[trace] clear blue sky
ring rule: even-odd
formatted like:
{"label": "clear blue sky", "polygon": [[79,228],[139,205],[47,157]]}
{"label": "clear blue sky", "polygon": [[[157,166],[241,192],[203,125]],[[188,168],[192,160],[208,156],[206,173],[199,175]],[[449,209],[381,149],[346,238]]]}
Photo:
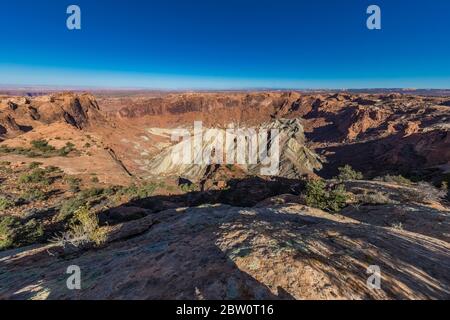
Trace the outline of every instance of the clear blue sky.
{"label": "clear blue sky", "polygon": [[[450,88],[450,0],[309,0],[154,0],[3,0],[0,5],[0,84],[123,87],[139,87],[177,89],[198,88],[227,89],[258,87],[289,88],[352,88],[385,87]],[[69,31],[66,27],[66,7],[71,4],[80,5],[82,12],[82,31]],[[369,4],[378,4],[382,10],[382,31],[371,31],[366,28],[366,10]]]}

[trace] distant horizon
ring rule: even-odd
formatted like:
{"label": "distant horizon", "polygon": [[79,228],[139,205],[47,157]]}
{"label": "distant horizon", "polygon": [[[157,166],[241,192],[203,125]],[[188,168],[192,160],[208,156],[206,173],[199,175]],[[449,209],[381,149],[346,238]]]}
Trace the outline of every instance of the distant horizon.
{"label": "distant horizon", "polygon": [[293,88],[288,87],[284,88],[268,87],[253,87],[231,88],[224,88],[220,89],[214,88],[180,88],[176,89],[168,88],[129,87],[112,87],[92,86],[74,85],[76,86],[56,85],[11,84],[4,84],[0,83],[0,90],[47,90],[51,91],[58,90],[67,90],[82,91],[89,90],[120,91],[153,91],[157,92],[192,91],[253,91],[375,91],[379,90],[396,91],[450,91],[450,87],[436,88],[423,88],[401,87],[372,87],[350,88],[329,88],[325,87],[311,88]]}

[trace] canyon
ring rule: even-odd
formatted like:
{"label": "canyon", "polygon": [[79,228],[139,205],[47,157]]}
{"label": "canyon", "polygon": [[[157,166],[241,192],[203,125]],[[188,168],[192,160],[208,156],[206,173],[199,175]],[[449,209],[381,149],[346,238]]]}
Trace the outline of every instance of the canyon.
{"label": "canyon", "polygon": [[[448,187],[450,183],[450,95],[422,95],[418,92],[344,92],[255,91],[246,92],[73,92],[11,95],[0,95],[0,248],[0,299],[372,299],[448,299],[450,295],[450,209]],[[204,130],[212,129],[223,135],[229,127],[280,132],[277,174],[262,175],[263,163],[180,163],[173,160],[186,141],[172,139],[175,129],[192,134],[195,122],[201,122]],[[73,240],[73,225],[84,226],[77,218],[82,212],[89,213],[101,241],[86,232],[81,245]],[[65,286],[65,267],[78,264],[83,271],[83,291],[70,291]],[[381,291],[366,287],[366,269],[372,265],[380,265],[383,276]],[[316,189],[338,200],[341,189],[345,196],[340,203],[312,204],[311,197]],[[204,138],[199,153],[208,154],[216,152],[217,140]],[[33,189],[42,190],[37,198]],[[267,144],[274,144],[272,135]]]}

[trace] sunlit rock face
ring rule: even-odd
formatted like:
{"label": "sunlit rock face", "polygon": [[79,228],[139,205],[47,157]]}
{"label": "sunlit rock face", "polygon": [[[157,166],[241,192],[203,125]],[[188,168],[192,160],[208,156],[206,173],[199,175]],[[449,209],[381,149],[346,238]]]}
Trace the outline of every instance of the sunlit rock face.
{"label": "sunlit rock face", "polygon": [[[186,130],[190,134],[178,143],[167,148],[149,162],[148,172],[153,175],[182,176],[195,180],[201,179],[205,174],[209,166],[214,164],[225,165],[236,165],[249,174],[258,175],[270,175],[288,178],[297,178],[313,173],[321,168],[320,158],[305,145],[306,140],[303,127],[300,119],[279,119],[272,122],[264,123],[258,127],[247,128],[239,128],[229,124],[234,130],[217,128],[202,128],[199,135],[200,139],[196,140],[195,132]],[[264,151],[265,156],[261,156],[260,151]],[[199,160],[194,155],[204,157]],[[186,158],[187,153],[191,154]]]}

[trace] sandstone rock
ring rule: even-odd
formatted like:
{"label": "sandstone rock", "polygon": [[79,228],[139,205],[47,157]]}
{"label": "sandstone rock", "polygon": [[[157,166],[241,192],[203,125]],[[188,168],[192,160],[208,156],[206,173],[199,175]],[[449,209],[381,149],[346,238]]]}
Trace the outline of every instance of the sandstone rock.
{"label": "sandstone rock", "polygon": [[[155,217],[151,216],[116,227],[109,238],[110,244],[105,247],[63,259],[45,254],[50,248],[32,248],[19,252],[4,253],[0,258],[1,299],[45,298],[50,299],[196,299],[200,293],[204,299],[446,299],[450,296],[448,255],[450,248],[447,242],[414,232],[372,225],[338,215],[332,215],[300,205],[287,204],[270,208],[240,208],[218,205],[163,212]],[[69,265],[78,265],[83,267],[83,284],[90,290],[68,291],[62,273]],[[367,279],[366,270],[371,264],[382,267],[382,290],[372,290],[366,284]]]}
{"label": "sandstone rock", "polygon": [[305,199],[298,195],[287,194],[284,194],[266,199],[260,202],[253,207],[257,208],[261,208],[270,207],[281,205],[296,203],[301,204],[306,204]]}
{"label": "sandstone rock", "polygon": [[148,215],[151,211],[142,208],[136,207],[127,207],[123,206],[123,207],[114,208],[110,210],[106,217],[106,220],[121,221],[125,221],[136,220],[140,218],[142,218]]}
{"label": "sandstone rock", "polygon": [[[299,119],[279,119],[272,122],[266,123],[259,126],[258,130],[266,131],[268,132],[275,128],[279,133],[279,167],[275,175],[288,178],[298,178],[304,175],[313,174],[314,170],[319,170],[321,167],[320,158],[305,145],[304,129]],[[207,172],[209,164],[184,164],[173,160],[176,159],[183,159],[186,144],[193,149],[195,145],[194,138],[191,137],[175,145],[168,148],[155,157],[149,166],[148,171],[155,176],[163,175],[166,176],[183,176],[196,181],[200,180]],[[264,174],[264,169],[269,165],[258,162],[257,164],[241,165],[242,169],[251,174]],[[203,140],[200,154],[207,154],[207,150],[213,150],[216,142],[215,136],[208,140]],[[221,129],[216,129],[218,134],[225,136],[225,130]],[[224,145],[224,155],[227,151]],[[248,144],[245,149],[248,150]]]}

